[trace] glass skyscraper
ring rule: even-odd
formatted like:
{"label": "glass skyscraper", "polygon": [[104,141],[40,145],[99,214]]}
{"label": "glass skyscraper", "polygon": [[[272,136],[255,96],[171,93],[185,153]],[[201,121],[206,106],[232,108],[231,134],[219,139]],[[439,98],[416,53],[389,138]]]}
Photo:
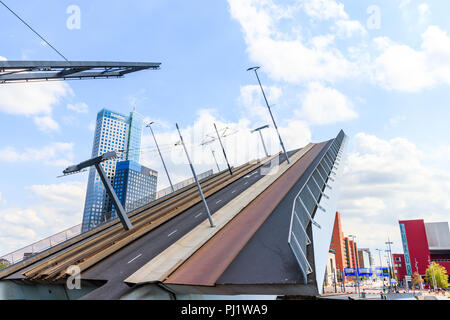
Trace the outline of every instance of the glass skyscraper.
{"label": "glass skyscraper", "polygon": [[[158,173],[157,172],[139,164],[131,160],[125,161],[117,162],[116,167],[116,173],[114,181],[114,189],[120,201],[127,212],[129,212],[155,200],[156,196],[157,180]],[[116,218],[117,215],[112,205],[113,213],[112,218]]]}
{"label": "glass skyscraper", "polygon": [[[101,164],[107,176],[114,186],[114,179],[116,171],[116,163],[120,161],[131,160],[137,162],[139,161],[141,138],[143,126],[143,116],[133,110],[128,117],[126,116],[103,108],[97,115],[96,127],[92,152],[92,158],[97,157],[109,151],[117,151],[118,159],[111,160],[103,162]],[[98,174],[94,167],[90,167],[87,190],[82,225],[82,232],[85,232],[104,222],[112,218],[108,212],[111,207],[109,197],[108,197]]]}

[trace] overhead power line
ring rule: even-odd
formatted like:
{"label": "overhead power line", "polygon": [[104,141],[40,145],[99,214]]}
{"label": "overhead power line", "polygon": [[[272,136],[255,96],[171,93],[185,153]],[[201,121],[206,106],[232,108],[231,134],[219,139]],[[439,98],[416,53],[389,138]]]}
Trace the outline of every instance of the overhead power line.
{"label": "overhead power line", "polygon": [[0,0],[0,3],[6,8],[15,16],[24,24],[41,39],[48,45],[60,56],[66,61],[68,61],[68,59],[62,54],[53,46],[42,36],[35,30],[25,21],[17,14],[2,1]]}

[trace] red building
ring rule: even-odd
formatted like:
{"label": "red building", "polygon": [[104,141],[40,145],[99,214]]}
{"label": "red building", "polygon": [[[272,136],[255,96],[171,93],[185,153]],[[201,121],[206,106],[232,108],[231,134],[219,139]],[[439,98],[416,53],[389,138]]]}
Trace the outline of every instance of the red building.
{"label": "red building", "polygon": [[348,266],[346,262],[344,247],[344,238],[342,229],[340,213],[336,212],[333,231],[332,237],[330,245],[330,252],[334,253],[336,261],[336,268],[342,272],[343,272],[344,268],[347,268]]}
{"label": "red building", "polygon": [[403,281],[405,277],[405,275],[407,275],[406,271],[406,267],[405,258],[403,254],[392,254],[392,255],[394,262],[394,273],[397,278],[398,281]]}
{"label": "red building", "polygon": [[404,253],[403,258],[405,266],[405,274],[412,275],[415,271],[424,276],[427,268],[432,260],[433,261],[443,266],[450,272],[450,235],[448,222],[430,223],[426,223],[422,220],[403,220],[399,222]]}
{"label": "red building", "polygon": [[[341,216],[339,212],[336,212],[334,225],[332,237],[330,245],[330,252],[335,254],[336,265],[336,269],[339,270],[342,276],[345,268],[354,268],[357,263],[359,269],[360,265],[359,260],[357,253],[358,251],[356,243],[351,240],[343,235],[341,220]],[[351,278],[347,278],[348,281]]]}

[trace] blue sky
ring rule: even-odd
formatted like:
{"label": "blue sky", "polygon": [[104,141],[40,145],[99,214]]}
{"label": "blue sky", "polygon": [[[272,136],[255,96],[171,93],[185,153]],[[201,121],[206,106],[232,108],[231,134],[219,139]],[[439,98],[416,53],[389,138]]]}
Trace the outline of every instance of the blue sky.
{"label": "blue sky", "polygon": [[[209,149],[198,147],[203,137],[212,132],[214,120],[222,128],[227,126],[237,132],[225,142],[235,164],[263,155],[257,139],[248,130],[269,121],[254,74],[244,71],[250,66],[261,65],[259,73],[288,148],[301,147],[309,141],[320,142],[334,137],[343,128],[350,138],[340,203],[345,233],[357,235],[360,247],[383,248],[387,236],[394,240],[394,251],[402,252],[397,220],[420,218],[430,221],[448,221],[450,181],[450,148],[448,131],[450,68],[450,23],[445,15],[450,5],[442,1],[343,1],[327,0],[131,1],[32,1],[5,1],[70,60],[105,60],[162,62],[161,70],[139,72],[118,80],[77,81],[32,85],[11,84],[0,87],[0,174],[0,255],[80,222],[87,178],[86,174],[57,179],[66,165],[87,159],[91,154],[94,120],[101,107],[128,114],[134,105],[148,119],[157,120],[157,138],[165,148],[168,165],[176,181],[190,176],[179,149],[175,149],[175,122],[179,123],[191,144],[198,172],[214,167]],[[0,59],[17,60],[60,60],[59,56],[7,11],[0,6]],[[160,172],[160,187],[168,186],[150,136],[144,132],[142,162]],[[66,11],[73,4],[80,9],[80,29],[69,29],[66,22],[72,15]],[[271,152],[278,152],[275,133],[271,130],[266,132]]]}

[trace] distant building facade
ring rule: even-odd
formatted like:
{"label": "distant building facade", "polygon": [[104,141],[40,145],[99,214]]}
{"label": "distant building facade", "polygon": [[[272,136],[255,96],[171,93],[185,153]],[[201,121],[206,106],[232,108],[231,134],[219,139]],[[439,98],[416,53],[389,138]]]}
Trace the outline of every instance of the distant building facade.
{"label": "distant building facade", "polygon": [[423,277],[430,262],[435,262],[443,266],[450,272],[450,235],[448,222],[426,223],[420,219],[418,220],[403,220],[399,221],[400,230],[403,248],[403,259],[405,267],[405,275],[411,275],[416,271]]}
{"label": "distant building facade", "polygon": [[336,267],[340,275],[344,275],[344,268],[355,268],[356,264],[360,269],[359,259],[355,252],[357,252],[357,244],[355,243],[347,237],[344,237],[342,226],[341,217],[340,213],[336,211],[332,236],[330,246],[330,252],[335,255]]}
{"label": "distant building facade", "polygon": [[1,258],[0,261],[0,265],[4,265],[7,266],[11,265],[11,262],[5,259]]}
{"label": "distant building facade", "polygon": [[[116,171],[114,181],[114,189],[121,203],[127,212],[140,207],[156,199],[157,180],[158,174],[157,172],[131,160],[117,162],[116,167]],[[112,219],[117,218],[117,214],[111,204],[111,208],[113,212]]]}
{"label": "distant building facade", "polygon": [[[116,163],[120,161],[129,160],[139,162],[142,128],[143,130],[143,116],[133,110],[128,116],[105,109],[102,109],[97,115],[96,125],[92,153],[92,158],[97,157],[109,151],[117,151],[118,158],[100,163],[108,177],[113,183],[116,171]],[[91,167],[89,173],[85,204],[82,225],[82,232],[85,232],[108,220],[107,213],[110,207],[110,202],[99,176],[94,167]]]}
{"label": "distant building facade", "polygon": [[336,268],[342,272],[343,272],[344,268],[348,267],[346,260],[346,255],[344,249],[344,237],[342,229],[341,218],[340,213],[336,211],[332,236],[330,246],[330,252],[335,254]]}
{"label": "distant building facade", "polygon": [[333,285],[339,281],[339,277],[338,272],[336,265],[335,253],[329,252],[328,258],[327,260],[325,276],[324,283],[325,286],[329,286]]}
{"label": "distant building facade", "polygon": [[407,275],[406,268],[405,258],[403,254],[392,254],[392,256],[394,263],[394,273],[398,281],[402,281],[404,280],[406,275]]}
{"label": "distant building facade", "polygon": [[357,252],[358,252],[357,243],[351,240],[347,237],[345,237],[344,240],[344,249],[346,261],[346,263],[348,266],[348,268],[359,268],[362,266],[360,266],[358,257]]}
{"label": "distant building facade", "polygon": [[373,266],[373,262],[370,250],[367,248],[362,248],[358,250],[358,256],[360,263],[360,267],[363,268],[370,268]]}

